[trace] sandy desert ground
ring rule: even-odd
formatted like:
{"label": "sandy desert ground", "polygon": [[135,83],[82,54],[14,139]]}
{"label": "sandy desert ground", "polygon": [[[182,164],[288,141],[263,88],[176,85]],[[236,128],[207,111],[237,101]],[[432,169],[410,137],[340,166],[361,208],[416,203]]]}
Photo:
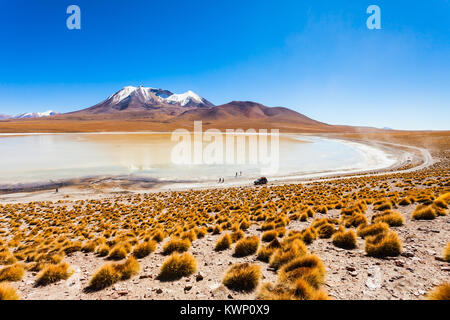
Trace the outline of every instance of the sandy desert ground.
{"label": "sandy desert ground", "polygon": [[[124,192],[88,192],[84,189],[62,189],[58,195],[45,191],[0,196],[0,207],[0,296],[24,299],[354,299],[403,299],[448,298],[449,287],[450,257],[450,137],[448,133],[339,134],[343,138],[382,141],[428,149],[434,161],[421,160],[387,172],[303,181],[288,181],[260,187],[244,186],[190,190],[145,192],[131,189]],[[446,283],[433,293],[429,292]]]}

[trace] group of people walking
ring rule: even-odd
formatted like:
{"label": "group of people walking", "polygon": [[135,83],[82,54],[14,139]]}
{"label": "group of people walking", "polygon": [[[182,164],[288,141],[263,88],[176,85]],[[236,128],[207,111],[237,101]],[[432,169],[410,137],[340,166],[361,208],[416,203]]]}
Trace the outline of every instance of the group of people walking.
{"label": "group of people walking", "polygon": [[[242,171],[238,172],[240,173],[236,172],[235,174],[235,178],[239,177],[237,176],[242,176]],[[218,183],[224,183],[224,178],[219,178]]]}

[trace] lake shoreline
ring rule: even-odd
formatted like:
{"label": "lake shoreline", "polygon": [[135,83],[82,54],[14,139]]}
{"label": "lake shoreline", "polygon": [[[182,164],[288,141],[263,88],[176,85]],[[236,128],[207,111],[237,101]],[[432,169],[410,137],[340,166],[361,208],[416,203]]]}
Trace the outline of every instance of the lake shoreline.
{"label": "lake shoreline", "polygon": [[[32,201],[50,201],[61,200],[67,197],[80,199],[97,199],[122,194],[199,190],[218,189],[253,186],[253,180],[258,177],[241,177],[229,179],[226,183],[220,184],[216,181],[196,182],[185,180],[173,181],[169,180],[163,181],[157,179],[126,175],[112,176],[99,175],[82,178],[70,179],[39,184],[21,184],[0,188],[0,199],[1,203]],[[388,173],[418,170],[432,164],[433,161],[428,151],[422,148],[379,141],[326,137],[330,139],[340,140],[346,143],[356,143],[375,148],[383,152],[395,155],[396,159],[395,163],[382,168],[353,170],[337,172],[320,172],[307,175],[288,175],[270,178],[269,185],[280,185],[296,183],[307,183],[359,176],[379,175]],[[413,160],[407,160],[410,156]],[[55,192],[58,187],[58,193]]]}

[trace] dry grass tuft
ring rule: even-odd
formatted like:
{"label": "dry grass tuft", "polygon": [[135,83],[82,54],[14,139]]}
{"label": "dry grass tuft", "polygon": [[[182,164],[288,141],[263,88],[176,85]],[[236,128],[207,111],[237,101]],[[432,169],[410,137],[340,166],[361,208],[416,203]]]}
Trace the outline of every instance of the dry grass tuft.
{"label": "dry grass tuft", "polygon": [[257,287],[260,280],[262,274],[260,266],[256,265],[251,265],[247,263],[241,264],[235,264],[227,270],[222,282],[227,287],[232,290],[238,291],[251,292]]}
{"label": "dry grass tuft", "polygon": [[89,283],[88,291],[90,290],[97,291],[105,288],[112,285],[120,280],[124,280],[128,279],[139,272],[140,266],[138,262],[134,257],[131,257],[122,263],[109,263],[104,265],[98,270],[94,274]]}
{"label": "dry grass tuft", "polygon": [[283,265],[296,258],[306,255],[308,251],[305,244],[300,240],[297,239],[288,245],[284,245],[284,247],[276,250],[271,256],[269,261],[269,265],[271,268],[278,269]]}
{"label": "dry grass tuft", "polygon": [[43,286],[60,281],[61,280],[65,280],[69,278],[74,272],[74,271],[70,264],[65,262],[63,262],[57,265],[49,264],[44,267],[38,275],[36,282],[36,286]]}
{"label": "dry grass tuft", "polygon": [[96,252],[100,257],[104,257],[109,255],[110,249],[110,248],[107,244],[103,244],[98,247]]}
{"label": "dry grass tuft", "polygon": [[402,226],[404,223],[404,218],[402,214],[400,212],[392,210],[388,210],[381,213],[375,214],[372,218],[372,223],[383,222],[387,223],[389,226],[393,227]]}
{"label": "dry grass tuft", "polygon": [[373,236],[368,236],[366,239],[365,250],[369,256],[380,257],[397,256],[401,253],[402,245],[401,241],[396,233],[391,231],[387,233],[383,233]]}
{"label": "dry grass tuft", "polygon": [[432,206],[426,206],[421,204],[417,206],[412,215],[412,218],[418,220],[432,220],[436,218],[437,216],[437,214],[435,210]]}
{"label": "dry grass tuft", "polygon": [[372,236],[388,232],[389,230],[389,226],[387,223],[383,222],[379,222],[369,225],[363,225],[358,227],[357,230],[357,235],[363,238],[367,237],[368,236]]}
{"label": "dry grass tuft", "polygon": [[128,254],[128,253],[125,247],[122,243],[119,243],[114,246],[109,253],[109,254],[108,258],[112,260],[121,260],[126,258]]}
{"label": "dry grass tuft", "polygon": [[315,255],[307,255],[295,259],[286,264],[279,270],[278,275],[279,282],[284,283],[290,282],[294,282],[298,279],[302,279],[308,283],[311,286],[317,289],[323,284],[325,277],[325,268],[322,261]]}
{"label": "dry grass tuft", "polygon": [[12,286],[7,283],[0,283],[0,301],[5,300],[18,300],[20,299],[16,291]]}
{"label": "dry grass tuft", "polygon": [[426,296],[428,300],[450,300],[450,282],[446,282],[448,283],[444,283],[438,286],[427,294],[427,296]]}
{"label": "dry grass tuft", "polygon": [[17,260],[14,256],[9,250],[10,249],[5,249],[4,251],[0,250],[0,265],[9,265],[13,264],[17,262]]}
{"label": "dry grass tuft", "polygon": [[341,229],[332,236],[332,243],[337,247],[347,249],[352,249],[356,248],[356,235],[354,231],[352,230],[348,230],[346,231]]}
{"label": "dry grass tuft", "polygon": [[250,255],[256,253],[259,245],[259,238],[256,236],[251,236],[240,240],[236,243],[233,256],[238,257],[242,257]]}
{"label": "dry grass tuft", "polygon": [[18,264],[14,264],[16,265],[9,266],[4,268],[0,270],[0,282],[7,281],[13,282],[22,280],[25,271],[22,265]]}
{"label": "dry grass tuft", "polygon": [[188,276],[196,272],[197,268],[197,263],[195,259],[191,254],[187,253],[179,254],[174,252],[170,257],[166,259],[161,267],[158,277],[162,281],[171,281],[180,279],[185,276]]}
{"label": "dry grass tuft", "polygon": [[176,239],[172,239],[163,246],[163,254],[166,255],[172,254],[174,252],[182,253],[186,251],[190,248],[191,244],[190,240],[186,238],[187,239],[178,239],[174,238]]}
{"label": "dry grass tuft", "polygon": [[262,236],[261,240],[265,242],[269,242],[277,238],[278,234],[279,233],[275,230],[268,230],[270,231],[265,231],[262,235]]}
{"label": "dry grass tuft", "polygon": [[112,285],[120,280],[121,276],[119,272],[114,268],[113,264],[109,263],[100,268],[99,270],[95,272],[89,283],[89,289],[96,291],[103,289]]}
{"label": "dry grass tuft", "polygon": [[444,261],[449,262],[450,262],[450,241],[445,248],[443,253],[443,257]]}
{"label": "dry grass tuft", "polygon": [[300,300],[312,300],[315,294],[316,290],[306,281],[301,278],[300,278],[296,280],[295,285],[293,292],[295,296],[296,297]]}
{"label": "dry grass tuft", "polygon": [[222,251],[230,248],[232,241],[231,236],[227,233],[220,238],[219,238],[217,242],[216,241],[215,251]]}
{"label": "dry grass tuft", "polygon": [[139,259],[141,259],[149,255],[156,250],[157,244],[157,242],[152,240],[148,240],[150,241],[143,242],[135,246],[135,247],[133,251],[133,256]]}

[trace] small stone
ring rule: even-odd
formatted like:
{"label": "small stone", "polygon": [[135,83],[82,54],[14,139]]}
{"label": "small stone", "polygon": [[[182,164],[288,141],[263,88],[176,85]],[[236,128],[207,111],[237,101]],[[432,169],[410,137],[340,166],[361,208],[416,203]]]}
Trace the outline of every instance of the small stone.
{"label": "small stone", "polygon": [[356,271],[355,267],[351,266],[348,266],[347,265],[346,270],[351,271],[351,272]]}
{"label": "small stone", "polygon": [[394,262],[396,266],[400,267],[404,267],[404,263],[400,260],[395,260],[395,262]]}
{"label": "small stone", "polygon": [[196,281],[198,282],[203,280],[204,279],[203,275],[199,272],[196,276]]}
{"label": "small stone", "polygon": [[192,288],[192,286],[186,286],[184,289],[184,291],[190,291]]}
{"label": "small stone", "polygon": [[404,251],[406,252],[402,252],[401,255],[405,257],[414,257],[414,254],[413,253],[409,251]]}
{"label": "small stone", "polygon": [[227,298],[232,299],[234,299],[232,295],[230,293],[227,297]]}
{"label": "small stone", "polygon": [[122,296],[124,295],[128,295],[129,291],[128,293],[128,290],[124,289],[124,290],[117,291],[118,294]]}
{"label": "small stone", "polygon": [[354,277],[356,277],[358,274],[358,272],[354,271],[349,272],[350,275]]}
{"label": "small stone", "polygon": [[163,292],[161,288],[158,288],[158,290],[157,288],[155,292],[158,294],[161,294]]}

